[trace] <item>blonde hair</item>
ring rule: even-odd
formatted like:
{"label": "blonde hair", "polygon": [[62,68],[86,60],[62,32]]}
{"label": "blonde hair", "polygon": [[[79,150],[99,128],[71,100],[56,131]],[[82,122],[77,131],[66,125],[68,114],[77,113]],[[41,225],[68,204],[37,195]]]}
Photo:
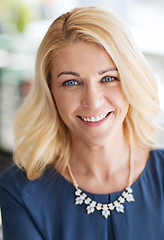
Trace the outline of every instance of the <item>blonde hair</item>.
{"label": "blonde hair", "polygon": [[25,169],[29,179],[34,179],[40,176],[48,165],[52,164],[56,167],[60,166],[63,170],[67,166],[70,157],[71,143],[68,129],[61,119],[55,107],[50,88],[51,82],[51,63],[55,56],[58,54],[72,42],[81,40],[86,41],[100,45],[104,48],[111,57],[118,69],[124,94],[129,103],[129,110],[124,122],[124,132],[129,141],[129,144],[133,144],[137,141],[150,148],[154,148],[154,132],[156,128],[153,120],[159,112],[159,106],[157,94],[157,87],[154,77],[143,56],[135,45],[128,30],[123,22],[119,18],[96,7],[88,7],[84,8],[77,8],[68,13],[62,15],[53,22],[46,34],[39,48],[36,61],[36,72],[34,84],[30,93],[17,113],[15,119],[15,150],[14,159],[18,166]]}

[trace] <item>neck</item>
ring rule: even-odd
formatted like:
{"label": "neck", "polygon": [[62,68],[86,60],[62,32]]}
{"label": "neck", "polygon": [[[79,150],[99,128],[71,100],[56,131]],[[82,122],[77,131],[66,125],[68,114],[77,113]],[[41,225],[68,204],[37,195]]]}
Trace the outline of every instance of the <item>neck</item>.
{"label": "neck", "polygon": [[105,144],[101,146],[102,145],[96,146],[88,145],[84,142],[80,141],[74,141],[73,137],[72,139],[72,153],[70,163],[71,168],[74,173],[74,174],[79,175],[79,174],[86,175],[90,175],[90,176],[100,180],[106,179],[107,180],[111,177],[116,173],[120,172],[121,169],[125,169],[129,170],[129,147],[127,142],[123,136],[123,134],[121,137],[113,139],[112,141]]}

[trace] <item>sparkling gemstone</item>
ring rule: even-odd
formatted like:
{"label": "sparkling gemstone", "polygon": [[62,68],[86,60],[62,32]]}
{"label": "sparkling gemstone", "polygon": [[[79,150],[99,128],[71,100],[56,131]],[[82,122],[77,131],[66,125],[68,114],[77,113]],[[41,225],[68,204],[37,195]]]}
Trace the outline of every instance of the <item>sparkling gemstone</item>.
{"label": "sparkling gemstone", "polygon": [[93,201],[90,203],[90,206],[95,207],[96,203],[97,202]]}
{"label": "sparkling gemstone", "polygon": [[81,196],[83,200],[87,197],[87,196],[84,192]]}
{"label": "sparkling gemstone", "polygon": [[107,209],[102,211],[102,216],[103,216],[107,219],[110,214],[110,211]]}
{"label": "sparkling gemstone", "polygon": [[122,194],[122,195],[124,198],[127,193],[124,191]]}
{"label": "sparkling gemstone", "polygon": [[132,188],[128,187],[125,189],[129,192],[127,193],[132,193],[133,192]]}
{"label": "sparkling gemstone", "polygon": [[91,201],[92,200],[88,197],[85,201],[85,204],[89,204]]}
{"label": "sparkling gemstone", "polygon": [[112,210],[116,207],[111,203],[109,205],[108,203],[108,207],[111,211]]}
{"label": "sparkling gemstone", "polygon": [[124,206],[121,204],[119,204],[116,208],[117,213],[118,212],[120,212],[124,213]]}
{"label": "sparkling gemstone", "polygon": [[128,194],[128,197],[127,195],[126,199],[128,202],[135,201],[134,196],[132,194]]}
{"label": "sparkling gemstone", "polygon": [[124,203],[125,201],[125,200],[121,195],[118,199],[120,203]]}
{"label": "sparkling gemstone", "polygon": [[79,205],[77,204],[81,205],[83,203],[83,199],[80,197],[82,196],[78,197],[75,199],[75,205]]}
{"label": "sparkling gemstone", "polygon": [[102,204],[98,203],[96,207],[97,210],[101,210],[102,206]]}
{"label": "sparkling gemstone", "polygon": [[116,208],[119,204],[119,202],[118,201],[114,201],[114,203],[113,203],[115,206]]}
{"label": "sparkling gemstone", "polygon": [[95,210],[95,208],[90,205],[88,206],[87,206],[86,210],[87,208],[87,214],[93,213]]}
{"label": "sparkling gemstone", "polygon": [[77,196],[81,196],[80,195],[82,191],[79,189],[75,191],[75,195]]}
{"label": "sparkling gemstone", "polygon": [[108,205],[107,204],[103,204],[103,210],[108,210]]}

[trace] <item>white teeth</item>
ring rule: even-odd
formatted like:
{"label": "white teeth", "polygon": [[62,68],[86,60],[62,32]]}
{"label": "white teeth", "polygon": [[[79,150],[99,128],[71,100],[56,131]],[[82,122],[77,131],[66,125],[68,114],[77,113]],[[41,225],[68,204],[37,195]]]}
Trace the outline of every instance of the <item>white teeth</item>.
{"label": "white teeth", "polygon": [[81,117],[84,121],[91,122],[96,122],[100,121],[106,117],[108,113],[104,114],[102,114],[99,116],[88,118],[90,117]]}
{"label": "white teeth", "polygon": [[100,117],[98,116],[96,116],[96,121],[100,121]]}
{"label": "white teeth", "polygon": [[91,117],[91,122],[95,122],[97,120],[93,117]]}

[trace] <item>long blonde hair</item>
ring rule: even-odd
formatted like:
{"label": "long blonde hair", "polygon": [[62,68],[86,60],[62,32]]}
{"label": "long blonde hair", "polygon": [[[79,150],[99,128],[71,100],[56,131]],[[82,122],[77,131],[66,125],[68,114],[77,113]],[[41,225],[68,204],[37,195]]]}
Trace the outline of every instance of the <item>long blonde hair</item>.
{"label": "long blonde hair", "polygon": [[36,62],[36,67],[35,80],[31,91],[18,111],[16,115],[14,124],[15,136],[15,148],[14,159],[18,166],[25,169],[29,179],[33,179],[38,178],[49,164],[53,164],[56,167],[60,166],[63,170],[67,166],[70,158],[71,143],[68,129],[61,119],[55,107],[50,88],[51,82],[51,65],[53,58],[71,43],[80,40],[98,44],[103,46],[114,62],[118,69],[121,81],[123,91],[129,103],[129,110],[124,122],[124,132],[129,141],[129,145],[137,141],[150,148],[154,148],[154,132],[156,128],[153,120],[159,112],[159,107],[157,89],[156,83],[153,75],[140,51],[136,47],[126,26],[119,18],[96,7],[87,7],[85,8],[78,8],[60,16],[54,21],[48,30],[38,50]]}

